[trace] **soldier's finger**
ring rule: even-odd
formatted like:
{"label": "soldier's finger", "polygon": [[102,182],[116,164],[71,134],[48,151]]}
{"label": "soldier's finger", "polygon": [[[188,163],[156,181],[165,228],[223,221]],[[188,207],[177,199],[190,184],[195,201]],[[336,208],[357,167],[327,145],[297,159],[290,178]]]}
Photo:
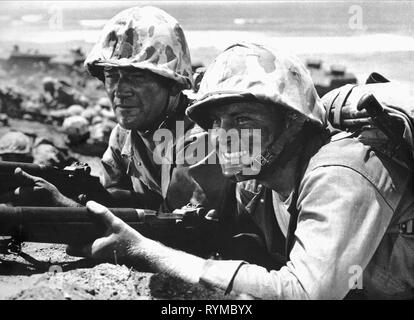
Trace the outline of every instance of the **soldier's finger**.
{"label": "soldier's finger", "polygon": [[69,256],[80,257],[85,257],[84,254],[83,246],[77,245],[68,245],[66,248],[66,254],[71,255]]}
{"label": "soldier's finger", "polygon": [[113,241],[111,236],[107,237],[99,238],[92,243],[91,247],[86,249],[88,250],[84,253],[89,253],[91,258],[92,257],[96,259],[101,259],[110,260],[113,255],[114,250],[113,247]]}
{"label": "soldier's finger", "polygon": [[33,196],[34,188],[32,187],[19,187],[14,190],[15,203],[16,201],[18,205],[25,205],[29,203],[36,202],[36,200]]}
{"label": "soldier's finger", "polygon": [[95,218],[105,226],[108,228],[111,228],[115,226],[118,222],[118,218],[107,208],[94,201],[89,201],[85,204],[89,212],[93,214]]}
{"label": "soldier's finger", "polygon": [[72,244],[67,246],[66,251],[67,254],[72,256],[90,258],[98,259],[102,259],[106,260],[111,258],[111,241],[109,237],[105,237],[101,238],[95,240],[94,242],[82,245],[76,245]]}
{"label": "soldier's finger", "polygon": [[207,220],[213,221],[217,221],[219,220],[219,216],[218,212],[214,209],[211,210],[206,214],[204,218]]}
{"label": "soldier's finger", "polygon": [[29,186],[34,185],[39,178],[31,175],[27,173],[20,168],[19,167],[15,169],[14,174],[16,178],[21,185],[27,185]]}

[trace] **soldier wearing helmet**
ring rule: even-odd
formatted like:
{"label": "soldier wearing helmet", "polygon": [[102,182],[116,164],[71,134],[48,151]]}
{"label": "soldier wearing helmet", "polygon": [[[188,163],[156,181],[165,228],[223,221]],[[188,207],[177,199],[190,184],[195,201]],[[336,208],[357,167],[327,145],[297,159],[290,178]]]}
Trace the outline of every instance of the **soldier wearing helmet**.
{"label": "soldier wearing helmet", "polygon": [[84,143],[88,139],[90,134],[89,129],[89,122],[83,116],[77,115],[72,115],[64,120],[62,126],[63,131],[67,134],[69,141],[70,145],[75,145]]}
{"label": "soldier wearing helmet", "polygon": [[[112,215],[109,210],[93,202],[87,204],[90,211],[107,226],[113,240],[100,239],[84,248],[88,255],[102,257],[114,248],[124,248],[123,254],[133,260],[146,259],[155,270],[169,273],[194,283],[202,282],[229,292],[244,293],[258,298],[271,299],[344,299],[354,288],[365,298],[413,298],[413,271],[412,240],[396,228],[396,222],[411,216],[414,199],[412,192],[412,176],[409,171],[358,139],[357,135],[344,132],[328,131],[324,110],[308,72],[297,58],[272,51],[262,46],[251,44],[236,44],[221,53],[208,68],[200,86],[199,99],[187,109],[188,115],[206,129],[211,129],[210,136],[218,152],[224,174],[241,181],[236,190],[237,214],[248,216],[251,224],[258,226],[260,237],[269,253],[280,253],[287,261],[276,268],[267,268],[240,260],[207,260],[168,248],[144,237],[124,224]],[[231,139],[218,133],[218,129],[233,130],[241,134],[237,151],[231,149]],[[244,142],[242,129],[250,140]],[[254,150],[254,144],[260,144],[259,150]],[[261,129],[259,136],[254,129]]]}
{"label": "soldier wearing helmet", "polygon": [[41,102],[49,109],[63,109],[75,104],[82,103],[79,99],[81,97],[80,94],[65,81],[49,77],[45,77],[42,81],[44,92],[41,98]]}
{"label": "soldier wearing helmet", "polygon": [[33,139],[21,132],[16,131],[12,131],[3,135],[0,139],[0,159],[4,161],[8,161],[23,162],[31,163],[33,160],[32,151]]}
{"label": "soldier wearing helmet", "polygon": [[[164,210],[173,210],[189,203],[207,205],[208,198],[202,190],[204,181],[211,184],[217,195],[222,184],[217,184],[217,180],[223,179],[217,166],[215,173],[203,175],[208,178],[196,182],[188,173],[188,166],[172,162],[159,164],[153,159],[160,158],[153,136],[158,129],[170,130],[175,134],[176,122],[181,121],[184,125],[185,136],[174,136],[173,146],[181,149],[206,138],[205,133],[184,115],[189,102],[188,98],[181,92],[185,89],[191,89],[193,84],[190,54],[183,31],[177,21],[165,12],[154,7],[134,7],[118,13],[104,26],[99,39],[85,60],[85,66],[91,74],[103,82],[108,95],[110,106],[118,124],[112,131],[109,141],[109,145],[102,159],[104,174],[102,178],[104,185],[114,196],[114,206],[126,206],[158,208],[164,204]],[[108,99],[101,99],[98,103],[104,108],[108,107]],[[101,115],[106,117],[109,110],[102,110]]]}

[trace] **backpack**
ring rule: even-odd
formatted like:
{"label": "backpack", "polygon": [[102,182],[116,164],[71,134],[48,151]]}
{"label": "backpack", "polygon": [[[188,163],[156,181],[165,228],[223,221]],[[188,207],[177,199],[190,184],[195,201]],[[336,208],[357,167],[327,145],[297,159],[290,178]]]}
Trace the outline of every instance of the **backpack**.
{"label": "backpack", "polygon": [[[348,84],[329,92],[321,98],[326,111],[326,119],[330,133],[340,130],[354,133],[361,142],[369,144],[370,146],[414,173],[414,97],[398,83],[392,82],[377,73],[372,73],[363,85]],[[286,243],[286,256],[288,257],[293,246],[296,227],[299,213],[297,209],[298,192],[299,184],[296,185],[291,204],[288,210],[291,215]],[[414,218],[398,225],[400,233],[412,236],[414,232]]]}
{"label": "backpack", "polygon": [[326,119],[330,129],[362,133],[360,139],[366,139],[381,151],[393,159],[411,170],[414,168],[414,97],[400,84],[392,82],[377,73],[372,73],[367,80],[366,84],[360,85],[353,85],[349,84],[334,90],[321,97],[326,110]]}

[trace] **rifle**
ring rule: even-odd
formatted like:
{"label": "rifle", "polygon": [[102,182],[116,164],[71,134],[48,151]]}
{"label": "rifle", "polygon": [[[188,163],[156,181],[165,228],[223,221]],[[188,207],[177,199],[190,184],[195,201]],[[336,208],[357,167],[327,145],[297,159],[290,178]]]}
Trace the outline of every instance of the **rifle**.
{"label": "rifle", "polygon": [[[114,208],[108,209],[116,216],[143,235],[171,247],[186,251],[204,257],[214,256],[228,259],[243,260],[264,266],[269,270],[279,270],[287,261],[280,255],[267,252],[266,248],[261,245],[257,235],[249,234],[232,235],[218,220],[205,218],[205,210],[201,207],[187,206],[169,213],[163,213],[148,209]],[[58,207],[14,207],[0,206],[0,254],[21,253],[21,242],[32,242],[66,244],[72,245],[89,243],[105,235],[105,227],[93,222],[91,215],[86,208]]]}
{"label": "rifle", "polygon": [[[91,215],[86,208],[63,207],[13,207],[1,206],[0,211],[0,234],[3,238],[0,242],[0,253],[20,252],[21,242],[32,242],[66,244],[85,244],[105,235],[105,227],[93,222]],[[163,213],[148,209],[114,208],[109,209],[114,215],[145,236],[161,242],[170,246],[193,252],[206,252],[212,249],[211,241],[206,240],[212,236],[205,228],[207,223],[210,229],[216,227],[218,222],[204,219],[204,208],[188,208],[178,209],[171,213]]]}
{"label": "rifle", "polygon": [[105,205],[110,205],[111,195],[101,184],[99,178],[90,174],[91,169],[87,164],[79,163],[75,163],[62,169],[53,166],[49,166],[26,163],[14,162],[0,161],[0,194],[16,189],[19,185],[14,178],[14,170],[19,167],[28,174],[42,178],[56,186],[61,193],[67,197],[72,199],[78,202],[85,203],[90,200],[96,201]]}

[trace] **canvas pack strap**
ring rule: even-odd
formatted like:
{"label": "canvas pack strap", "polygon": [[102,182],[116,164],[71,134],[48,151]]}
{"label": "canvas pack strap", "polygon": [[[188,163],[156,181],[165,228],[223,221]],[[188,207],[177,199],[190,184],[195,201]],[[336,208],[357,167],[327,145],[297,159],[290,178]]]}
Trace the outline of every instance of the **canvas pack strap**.
{"label": "canvas pack strap", "polygon": [[[332,101],[328,108],[327,113],[328,120],[332,125],[333,127],[337,128],[341,128],[341,114],[342,108],[345,104],[345,103],[352,91],[357,85],[348,84],[341,88],[339,92]],[[331,117],[332,111],[333,113],[333,117]]]}

